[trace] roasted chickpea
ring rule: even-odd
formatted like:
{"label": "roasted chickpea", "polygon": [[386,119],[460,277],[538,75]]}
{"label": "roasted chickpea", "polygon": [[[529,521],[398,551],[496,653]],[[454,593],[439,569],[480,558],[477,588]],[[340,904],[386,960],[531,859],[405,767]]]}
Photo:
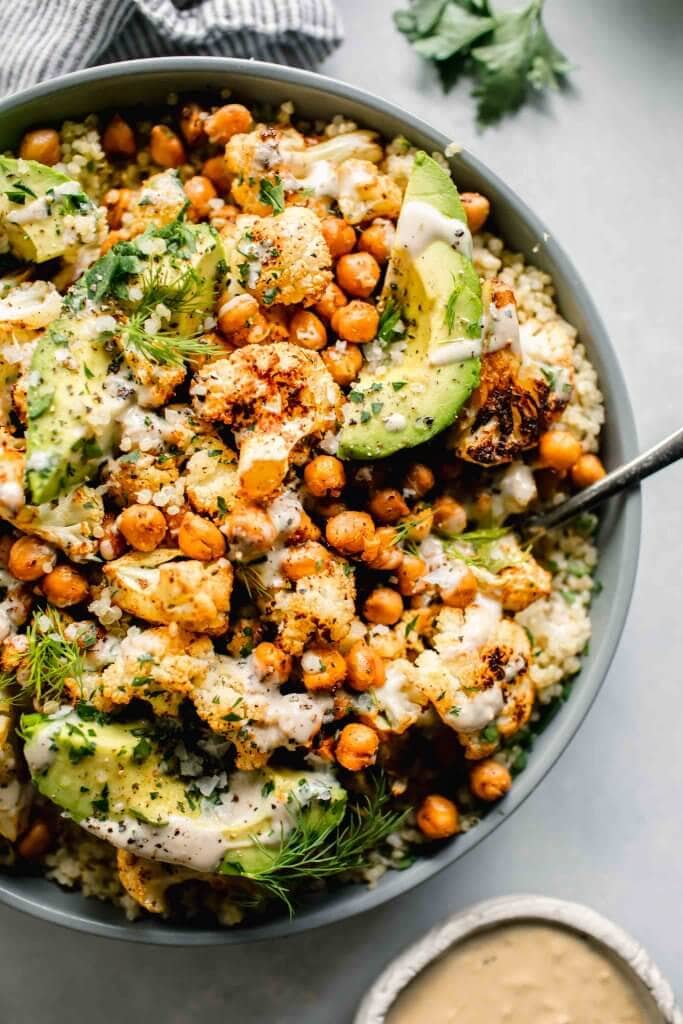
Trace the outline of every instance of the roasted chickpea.
{"label": "roasted chickpea", "polygon": [[322,544],[315,542],[307,542],[307,543],[289,548],[284,554],[281,564],[282,571],[287,578],[293,582],[320,572],[330,562],[330,554]]}
{"label": "roasted chickpea", "polygon": [[351,384],[357,377],[363,365],[363,356],[359,347],[351,345],[342,350],[332,345],[321,352],[324,363],[334,381],[341,387],[345,387]]}
{"label": "roasted chickpea", "polygon": [[431,532],[434,519],[434,513],[430,507],[415,508],[403,519],[399,523],[407,541],[418,543],[425,539]]}
{"label": "roasted chickpea", "polygon": [[327,286],[320,300],[315,304],[314,308],[317,313],[326,320],[330,321],[337,310],[348,304],[348,299],[339,287],[334,282],[330,282]]}
{"label": "roasted chickpea", "polygon": [[403,614],[404,606],[401,595],[394,589],[387,587],[377,587],[368,596],[363,607],[363,615],[368,622],[390,626],[396,624]]}
{"label": "roasted chickpea", "polygon": [[226,339],[236,346],[241,347],[247,344],[256,344],[266,340],[268,336],[268,324],[260,309],[258,302],[253,296],[245,293],[227,299],[219,305],[217,320],[217,325],[220,332]]}
{"label": "roasted chickpea", "polygon": [[45,542],[30,536],[22,536],[12,544],[9,552],[8,567],[10,572],[16,579],[27,582],[34,581],[49,573],[54,569],[57,557],[54,548]]}
{"label": "roasted chickpea", "polygon": [[461,504],[451,497],[444,495],[436,500],[433,507],[433,519],[434,529],[440,534],[447,537],[451,537],[461,533],[465,530],[467,523],[467,518],[465,510]]}
{"label": "roasted chickpea", "polygon": [[205,561],[211,561],[219,558],[225,553],[225,542],[224,537],[219,528],[208,520],[199,515],[188,512],[183,516],[178,534],[178,545],[182,552],[190,558]]}
{"label": "roasted chickpea", "polygon": [[291,674],[292,668],[292,661],[291,657],[275,645],[267,642],[262,642],[256,646],[253,652],[253,661],[257,672],[263,677],[268,677],[280,684],[285,683]]}
{"label": "roasted chickpea", "polygon": [[360,298],[366,298],[371,295],[377,285],[380,275],[380,267],[376,259],[369,252],[359,252],[342,255],[336,264],[336,275],[339,286],[347,293]]}
{"label": "roasted chickpea", "polygon": [[571,476],[575,485],[580,488],[585,488],[597,482],[607,474],[604,466],[600,459],[594,454],[587,453],[581,455],[571,468]]}
{"label": "roasted chickpea", "polygon": [[335,754],[337,760],[340,765],[350,771],[355,772],[366,769],[375,763],[379,744],[379,738],[376,732],[368,726],[358,723],[351,723],[343,728],[336,746]]}
{"label": "roasted chickpea", "polygon": [[423,559],[417,556],[407,553],[405,553],[399,566],[396,571],[400,593],[405,596],[411,596],[418,593],[426,587],[421,578],[427,573],[427,566]]}
{"label": "roasted chickpea", "polygon": [[248,132],[252,124],[252,115],[246,107],[240,104],[226,104],[216,110],[206,118],[204,123],[206,134],[211,142],[223,144],[227,143],[233,135]]}
{"label": "roasted chickpea", "polygon": [[319,455],[306,465],[303,476],[307,488],[314,497],[338,497],[346,483],[346,476],[344,466],[341,460],[331,455]]}
{"label": "roasted chickpea", "polygon": [[186,158],[185,150],[182,141],[175,132],[165,125],[159,123],[152,128],[150,136],[150,154],[154,163],[164,168],[176,168],[185,162]]}
{"label": "roasted chickpea", "polygon": [[204,125],[205,117],[201,107],[195,102],[191,102],[184,105],[181,110],[179,120],[181,132],[188,145],[193,146],[197,144],[205,136]]}
{"label": "roasted chickpea", "polygon": [[306,689],[313,691],[333,689],[343,682],[347,673],[346,663],[340,652],[331,647],[316,647],[306,650],[301,659],[302,677]]}
{"label": "roasted chickpea", "polygon": [[361,556],[363,561],[372,569],[379,571],[395,571],[401,564],[403,557],[403,552],[398,543],[398,535],[393,527],[380,527],[373,536],[366,542]]}
{"label": "roasted chickpea", "polygon": [[370,342],[375,338],[379,325],[379,313],[373,305],[362,301],[354,300],[336,311],[333,315],[331,321],[333,330],[342,340],[361,344]]}
{"label": "roasted chickpea", "polygon": [[106,515],[103,524],[104,535],[100,540],[98,546],[98,550],[101,557],[106,561],[111,561],[121,556],[125,553],[127,546],[126,542],[117,525],[115,517]]}
{"label": "roasted chickpea", "polygon": [[425,497],[427,493],[432,490],[435,484],[435,477],[433,471],[426,465],[422,463],[412,463],[409,467],[404,478],[404,487],[406,491],[412,492],[415,497],[419,499]]}
{"label": "roasted chickpea", "polygon": [[456,608],[463,609],[469,606],[475,598],[477,594],[478,587],[476,578],[470,569],[465,569],[462,575],[455,586],[446,591],[442,592],[442,600],[445,605]]}
{"label": "roasted chickpea", "polygon": [[409,508],[399,491],[393,488],[383,488],[374,492],[370,499],[368,507],[374,518],[385,524],[394,524],[409,512]]}
{"label": "roasted chickpea", "polygon": [[485,759],[474,764],[470,771],[470,788],[475,796],[485,801],[494,801],[499,799],[511,789],[512,780],[509,770],[503,765],[492,759]]}
{"label": "roasted chickpea", "polygon": [[445,839],[459,832],[460,828],[459,812],[455,804],[446,798],[437,794],[429,794],[422,802],[416,813],[416,818],[418,826],[424,835],[431,840]]}
{"label": "roasted chickpea", "polygon": [[187,180],[184,185],[184,189],[191,205],[192,213],[198,218],[207,217],[211,209],[210,202],[217,198],[217,193],[213,184],[209,178],[203,175],[195,175]]}
{"label": "roasted chickpea", "polygon": [[581,444],[569,431],[558,429],[546,431],[539,439],[539,457],[543,466],[550,468],[560,473],[570,470],[580,457],[582,453]]}
{"label": "roasted chickpea", "polygon": [[52,835],[46,822],[40,818],[33,821],[17,844],[17,852],[21,858],[28,860],[36,860],[42,857],[49,849],[52,843]]}
{"label": "roasted chickpea", "polygon": [[255,555],[266,552],[272,548],[277,536],[277,531],[272,521],[266,512],[256,505],[245,504],[235,507],[226,517],[221,528],[229,544],[234,545],[242,552],[251,555]]}
{"label": "roasted chickpea", "polygon": [[105,153],[110,156],[134,156],[137,148],[133,130],[128,123],[119,114],[115,114],[108,123],[102,135],[102,147]]}
{"label": "roasted chickpea", "polygon": [[467,219],[469,230],[473,233],[480,231],[489,216],[490,210],[490,202],[486,197],[478,193],[462,192],[460,197]]}
{"label": "roasted chickpea", "polygon": [[323,219],[321,223],[321,229],[332,258],[337,258],[349,253],[353,250],[356,242],[356,236],[353,227],[341,218],[329,216]]}
{"label": "roasted chickpea", "polygon": [[327,331],[323,322],[316,314],[306,310],[298,310],[293,316],[289,325],[289,340],[294,344],[310,350],[318,351],[324,348],[327,343]]}
{"label": "roasted chickpea", "polygon": [[390,257],[395,238],[395,228],[391,221],[379,218],[361,233],[359,241],[359,249],[369,253],[374,257],[378,264],[383,265]]}
{"label": "roasted chickpea", "polygon": [[59,136],[57,130],[44,128],[46,129],[38,129],[25,133],[20,144],[19,155],[21,159],[32,160],[51,166],[59,162],[61,158],[61,150]]}
{"label": "roasted chickpea", "polygon": [[80,603],[88,597],[89,589],[86,579],[75,569],[69,565],[59,565],[44,577],[41,584],[41,588],[49,603],[59,608],[63,608]]}
{"label": "roasted chickpea", "polygon": [[220,193],[227,193],[231,185],[232,177],[227,167],[224,157],[220,155],[216,155],[206,160],[202,166],[202,174],[208,178],[216,187]]}
{"label": "roasted chickpea", "polygon": [[347,511],[334,516],[327,521],[325,530],[327,542],[334,548],[347,554],[359,554],[363,551],[366,541],[375,534],[375,526],[373,520],[368,514],[361,512]]}
{"label": "roasted chickpea", "polygon": [[355,642],[346,656],[348,679],[348,685],[356,691],[365,691],[372,688],[380,687],[384,684],[386,677],[384,662],[377,652],[363,641],[359,640]]}
{"label": "roasted chickpea", "polygon": [[122,511],[117,520],[118,527],[130,546],[141,552],[150,552],[156,549],[162,541],[166,533],[167,525],[166,519],[160,509],[152,505],[134,504]]}

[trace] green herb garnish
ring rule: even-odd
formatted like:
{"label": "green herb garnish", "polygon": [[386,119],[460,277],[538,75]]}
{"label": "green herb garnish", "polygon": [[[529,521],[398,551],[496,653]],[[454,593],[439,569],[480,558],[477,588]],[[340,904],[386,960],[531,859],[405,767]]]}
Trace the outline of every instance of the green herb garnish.
{"label": "green herb garnish", "polygon": [[259,201],[264,204],[271,206],[275,214],[283,213],[285,206],[284,186],[279,175],[276,173],[274,183],[266,178],[261,178],[259,186]]}
{"label": "green herb garnish", "polygon": [[2,685],[15,682],[21,688],[18,697],[32,696],[38,705],[61,698],[67,680],[72,680],[80,686],[85,668],[83,653],[77,641],[65,637],[65,625],[59,612],[51,606],[42,611],[35,612],[26,633],[27,645],[16,674],[6,674],[1,681]]}
{"label": "green herb garnish", "polygon": [[405,333],[405,329],[402,322],[402,310],[392,297],[389,297],[380,316],[377,334],[378,340],[384,344],[389,344],[401,339]]}

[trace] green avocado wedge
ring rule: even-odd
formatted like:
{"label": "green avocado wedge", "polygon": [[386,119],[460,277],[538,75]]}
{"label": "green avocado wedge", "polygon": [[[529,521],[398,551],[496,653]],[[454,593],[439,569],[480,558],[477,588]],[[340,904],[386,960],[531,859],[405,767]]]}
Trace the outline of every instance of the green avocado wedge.
{"label": "green avocado wedge", "polygon": [[[477,353],[482,329],[481,282],[468,254],[466,218],[458,193],[448,173],[428,155],[419,152],[405,193],[394,246],[382,294],[383,311],[374,353],[380,357],[367,362],[348,396],[344,425],[340,431],[338,455],[344,459],[377,460],[427,441],[450,425],[479,382],[480,361]],[[455,343],[457,351],[472,349],[472,356],[452,358],[435,355],[440,347]]]}

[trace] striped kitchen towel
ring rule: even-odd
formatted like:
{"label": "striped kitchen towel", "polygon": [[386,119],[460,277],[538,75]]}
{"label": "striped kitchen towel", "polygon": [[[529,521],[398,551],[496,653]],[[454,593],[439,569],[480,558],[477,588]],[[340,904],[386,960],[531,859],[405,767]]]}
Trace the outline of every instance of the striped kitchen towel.
{"label": "striped kitchen towel", "polygon": [[342,25],[331,0],[42,0],[0,0],[0,38],[5,40],[0,68],[0,95],[9,94],[41,80],[89,65],[145,56],[199,54],[257,58],[297,66],[310,66],[325,58],[342,39]]}

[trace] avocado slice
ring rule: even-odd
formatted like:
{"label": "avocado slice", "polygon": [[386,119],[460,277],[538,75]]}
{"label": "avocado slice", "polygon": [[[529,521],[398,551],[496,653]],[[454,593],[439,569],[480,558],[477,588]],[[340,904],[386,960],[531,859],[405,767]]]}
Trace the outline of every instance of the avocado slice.
{"label": "avocado slice", "polygon": [[83,244],[97,241],[99,210],[76,181],[48,166],[29,160],[0,157],[0,220],[12,251],[19,259],[37,263],[63,256]]}
{"label": "avocado slice", "polygon": [[479,353],[482,328],[481,282],[470,258],[470,238],[466,218],[456,187],[447,172],[425,153],[417,153],[397,225],[397,235],[383,289],[384,308],[377,341],[371,346],[371,356],[348,397],[344,425],[340,431],[338,455],[345,459],[377,459],[427,441],[450,425],[479,381]]}
{"label": "avocado slice", "polygon": [[84,704],[52,715],[26,714],[21,718],[21,733],[25,740],[24,755],[38,792],[57,805],[84,828],[117,846],[146,857],[187,866],[196,870],[237,874],[255,872],[268,863],[297,819],[332,828],[343,818],[346,793],[328,772],[268,768],[189,780],[165,773],[162,753],[150,722],[116,723]]}
{"label": "avocado slice", "polygon": [[185,297],[166,327],[169,347],[173,346],[173,336],[191,336],[200,330],[207,313],[213,310],[215,292],[224,266],[224,253],[219,234],[208,224],[189,225],[179,220],[161,229],[150,228],[134,242],[119,243],[89,269],[65,297],[63,313],[40,338],[32,359],[28,386],[27,483],[32,503],[40,504],[53,499],[91,477],[113,448],[118,420],[136,395],[132,372],[120,364],[120,338],[125,325],[136,313],[145,323],[157,303],[162,303],[176,282],[183,280]]}

